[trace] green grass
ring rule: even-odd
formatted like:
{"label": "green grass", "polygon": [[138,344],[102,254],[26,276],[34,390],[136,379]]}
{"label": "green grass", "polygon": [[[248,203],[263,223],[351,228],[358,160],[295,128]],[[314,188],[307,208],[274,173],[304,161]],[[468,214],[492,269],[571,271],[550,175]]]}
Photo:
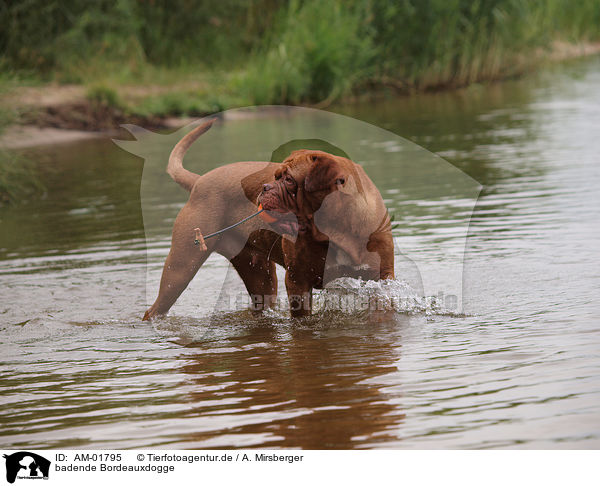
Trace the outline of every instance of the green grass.
{"label": "green grass", "polygon": [[[599,0],[349,0],[208,0],[200,3],[187,0],[97,0],[30,0],[11,4],[0,10],[0,73],[0,84],[7,78],[84,84],[93,91],[104,85],[119,95],[110,100],[106,91],[101,102],[127,107],[130,111],[160,115],[196,114],[239,105],[281,103],[323,104],[380,85],[389,85],[405,91],[457,86],[512,76],[535,64],[554,41],[578,42],[600,40],[600,4]],[[121,95],[121,87],[133,84],[171,86],[175,94],[162,92],[130,99]]]}
{"label": "green grass", "polygon": [[573,42],[600,39],[600,2],[587,0],[572,2],[565,0],[430,0],[425,2],[405,1],[393,5],[384,1],[374,1],[375,42],[380,48],[378,55],[381,61],[378,74],[402,81],[406,86],[421,89],[440,86],[460,86],[479,81],[498,79],[513,75],[539,60],[541,51],[551,49],[553,41],[560,40]]}
{"label": "green grass", "polygon": [[[235,98],[223,91],[223,86],[219,86],[216,81],[202,83],[202,87],[195,86],[195,82],[190,82],[191,88],[184,83],[175,85],[179,88],[171,91],[168,86],[154,86],[159,92],[145,93],[143,86],[138,89],[127,86],[121,86],[113,81],[108,84],[95,84],[87,87],[86,98],[94,108],[108,108],[122,112],[128,115],[140,117],[195,116],[202,116],[206,114],[222,111],[230,107],[244,104],[244,100],[239,97]],[[209,89],[214,82],[214,89]],[[167,73],[162,74],[168,79]]]}
{"label": "green grass", "polygon": [[123,108],[123,103],[115,89],[102,84],[96,84],[87,88],[86,98],[93,104],[104,106],[108,106],[116,108]]}
{"label": "green grass", "polygon": [[[403,92],[460,86],[512,76],[534,66],[556,42],[600,41],[600,0],[322,0],[210,0],[195,2],[188,0],[31,0],[6,3],[0,11],[0,91],[20,86],[69,83],[83,84],[92,112],[111,120],[112,113],[127,117],[197,116],[251,104],[315,104],[322,107],[330,102],[383,87]],[[0,204],[13,203],[42,190],[29,161],[3,150],[0,154]],[[20,108],[0,107],[0,129],[20,119]]]}
{"label": "green grass", "polygon": [[353,87],[373,74],[372,66],[376,56],[376,49],[363,21],[366,11],[358,6],[348,7],[335,0],[292,2],[288,8],[283,10],[269,40],[257,48],[250,60],[247,73],[238,80],[238,88],[252,103],[259,104],[273,103],[277,104],[328,101],[344,95]]}
{"label": "green grass", "polygon": [[11,151],[0,149],[0,206],[16,204],[22,202],[29,197],[40,194],[45,189],[34,169],[32,161]]}
{"label": "green grass", "polygon": [[[33,164],[31,160],[10,150],[0,148],[0,207],[11,204],[15,204],[22,201],[28,197],[42,192],[44,187],[33,168]],[[18,114],[15,110],[0,106],[0,136],[4,130],[18,119]],[[0,92],[12,85],[12,80],[7,81],[3,79],[0,83]]]}
{"label": "green grass", "polygon": [[147,97],[134,107],[130,108],[132,112],[143,116],[200,116],[207,113],[211,113],[220,111],[224,109],[217,99],[213,99],[200,93],[188,92],[170,92],[163,94]]}

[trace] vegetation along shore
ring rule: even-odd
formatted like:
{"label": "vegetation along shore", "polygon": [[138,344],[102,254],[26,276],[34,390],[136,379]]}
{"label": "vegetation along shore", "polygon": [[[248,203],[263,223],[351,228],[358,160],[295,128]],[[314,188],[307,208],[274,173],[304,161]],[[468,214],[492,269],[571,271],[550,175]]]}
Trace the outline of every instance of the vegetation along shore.
{"label": "vegetation along shore", "polygon": [[[298,104],[322,107],[363,97],[407,95],[413,92],[454,88],[517,76],[544,62],[600,52],[600,3],[595,0],[434,0],[406,0],[394,2],[383,0],[289,0],[212,0],[204,2],[185,0],[102,0],[91,3],[85,0],[32,0],[26,3],[6,3],[0,13],[0,131],[13,124],[81,130],[108,130],[126,122],[157,128],[167,126],[169,117],[200,116],[234,107],[262,104]],[[3,200],[12,200],[2,182],[10,171],[6,156],[0,156],[0,189]]]}

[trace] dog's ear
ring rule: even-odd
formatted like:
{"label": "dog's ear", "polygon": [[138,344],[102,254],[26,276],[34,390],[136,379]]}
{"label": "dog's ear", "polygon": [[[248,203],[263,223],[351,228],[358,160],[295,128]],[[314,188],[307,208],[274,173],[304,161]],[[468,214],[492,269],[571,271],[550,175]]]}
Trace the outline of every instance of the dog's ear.
{"label": "dog's ear", "polygon": [[333,157],[326,154],[313,154],[309,156],[313,165],[305,179],[304,184],[305,191],[309,193],[328,189],[332,189],[336,186],[343,188],[347,181],[348,175],[340,163]]}

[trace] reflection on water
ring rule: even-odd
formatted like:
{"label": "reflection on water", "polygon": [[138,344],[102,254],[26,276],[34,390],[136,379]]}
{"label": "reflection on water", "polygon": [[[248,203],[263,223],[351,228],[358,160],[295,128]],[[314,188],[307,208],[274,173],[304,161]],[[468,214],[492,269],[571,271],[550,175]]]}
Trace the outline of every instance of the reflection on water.
{"label": "reflection on water", "polygon": [[[410,198],[402,188],[402,173],[374,160],[366,169],[397,216],[396,239],[400,277],[423,276],[426,296],[437,298],[437,307],[405,309],[380,322],[363,314],[327,308],[306,321],[291,321],[279,310],[260,317],[232,309],[200,318],[203,310],[242,285],[223,259],[210,258],[170,316],[152,325],[139,321],[146,302],[146,267],[157,276],[168,247],[168,234],[145,239],[139,195],[143,162],[105,141],[94,140],[34,150],[49,190],[45,200],[0,211],[0,272],[1,392],[0,443],[5,447],[171,448],[288,447],[319,448],[422,448],[467,447],[583,448],[600,446],[600,351],[598,258],[600,245],[599,200],[600,59],[595,58],[554,67],[525,80],[335,110],[385,127],[444,157],[483,185],[469,228],[463,286],[465,316],[450,312],[443,294],[453,281],[451,248],[463,240],[455,228],[471,217],[467,201],[449,197],[436,204],[416,190]],[[168,226],[179,206],[157,204],[155,215]],[[392,154],[398,148],[392,140],[380,150]],[[164,189],[185,200],[174,183]]]}

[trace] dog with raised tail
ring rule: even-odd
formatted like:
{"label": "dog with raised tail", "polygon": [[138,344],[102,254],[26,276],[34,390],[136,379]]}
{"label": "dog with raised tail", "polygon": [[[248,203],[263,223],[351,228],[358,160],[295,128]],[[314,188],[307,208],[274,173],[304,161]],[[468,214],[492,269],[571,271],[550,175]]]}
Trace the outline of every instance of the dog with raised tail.
{"label": "dog with raised tail", "polygon": [[[343,276],[375,280],[394,278],[394,252],[390,219],[381,195],[361,166],[346,158],[315,150],[300,150],[292,152],[282,163],[262,162],[239,162],[220,167],[201,176],[183,168],[183,158],[190,146],[214,124],[212,120],[200,125],[181,139],[170,155],[167,171],[174,181],[190,192],[190,197],[176,218],[173,229],[171,247],[163,269],[158,297],[144,315],[144,320],[166,314],[212,252],[216,252],[226,257],[237,271],[251,296],[252,308],[259,312],[275,303],[277,294],[276,264],[285,267],[285,282],[292,317],[310,316],[312,309],[312,290],[321,288],[333,279]],[[198,242],[199,227],[206,234],[216,232],[215,237]],[[247,218],[261,209],[260,218]]]}

